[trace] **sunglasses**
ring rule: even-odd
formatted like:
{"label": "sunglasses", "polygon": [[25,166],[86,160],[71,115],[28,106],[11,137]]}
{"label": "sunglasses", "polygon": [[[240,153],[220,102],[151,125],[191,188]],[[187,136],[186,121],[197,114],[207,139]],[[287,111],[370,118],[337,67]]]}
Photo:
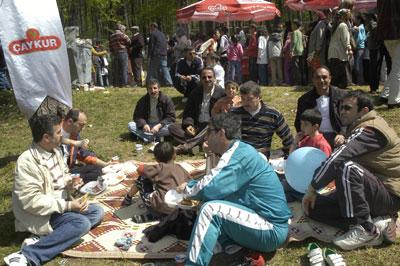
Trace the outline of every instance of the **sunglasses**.
{"label": "sunglasses", "polygon": [[340,108],[340,110],[343,110],[348,111],[352,109],[353,107],[350,105],[341,105]]}

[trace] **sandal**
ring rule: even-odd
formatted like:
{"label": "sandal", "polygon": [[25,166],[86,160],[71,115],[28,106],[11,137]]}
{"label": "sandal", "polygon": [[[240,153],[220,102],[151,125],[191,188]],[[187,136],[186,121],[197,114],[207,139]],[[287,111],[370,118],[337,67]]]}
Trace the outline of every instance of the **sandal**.
{"label": "sandal", "polygon": [[326,261],[329,266],[346,266],[346,264],[342,255],[338,254],[334,249],[326,248],[324,248],[322,253],[323,255],[324,260]]}
{"label": "sandal", "polygon": [[322,249],[319,247],[317,243],[311,242],[313,243],[309,243],[308,248],[308,253],[307,257],[309,258],[310,265],[313,266],[323,266],[325,265],[324,258],[322,253]]}

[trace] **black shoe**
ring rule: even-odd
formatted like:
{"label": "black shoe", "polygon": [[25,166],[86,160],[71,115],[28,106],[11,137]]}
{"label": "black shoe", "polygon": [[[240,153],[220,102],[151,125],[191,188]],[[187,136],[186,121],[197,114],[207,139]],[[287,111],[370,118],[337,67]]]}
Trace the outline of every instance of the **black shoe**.
{"label": "black shoe", "polygon": [[388,109],[400,108],[398,107],[400,107],[400,103],[395,103],[397,104],[388,104]]}

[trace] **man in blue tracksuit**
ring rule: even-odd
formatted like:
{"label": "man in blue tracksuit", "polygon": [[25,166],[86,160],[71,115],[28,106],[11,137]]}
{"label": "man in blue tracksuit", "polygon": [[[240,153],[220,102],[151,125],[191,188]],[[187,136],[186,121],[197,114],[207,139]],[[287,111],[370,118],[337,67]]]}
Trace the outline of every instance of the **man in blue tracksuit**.
{"label": "man in blue tracksuit", "polygon": [[258,152],[251,146],[240,141],[240,118],[230,113],[222,113],[212,119],[209,125],[207,137],[207,143],[210,150],[215,153],[221,155],[218,165],[207,175],[202,180],[192,180],[186,185],[180,186],[177,190],[183,190],[184,198],[200,200],[204,203],[199,214],[191,236],[186,265],[208,265],[213,255],[213,249],[218,243],[223,247],[234,243],[261,252],[268,252],[276,250],[286,239],[288,231],[288,220],[291,215],[286,202],[282,186],[265,156]]}

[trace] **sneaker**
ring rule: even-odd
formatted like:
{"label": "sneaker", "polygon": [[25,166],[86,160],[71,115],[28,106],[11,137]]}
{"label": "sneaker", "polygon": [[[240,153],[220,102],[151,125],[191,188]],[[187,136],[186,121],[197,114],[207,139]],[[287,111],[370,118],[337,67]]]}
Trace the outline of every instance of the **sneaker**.
{"label": "sneaker", "polygon": [[381,233],[382,231],[383,239],[384,241],[390,243],[394,243],[396,239],[396,218],[393,218],[389,216],[384,216],[386,217],[377,217],[373,219],[373,221],[374,225],[378,228]]}
{"label": "sneaker", "polygon": [[40,240],[40,236],[34,235],[31,236],[31,237],[24,239],[24,240],[21,245],[21,249],[25,247],[26,246],[31,245],[36,243]]}
{"label": "sneaker", "polygon": [[28,265],[28,262],[26,257],[20,252],[16,252],[4,257],[4,263],[5,261],[6,265],[13,266],[24,266]]}
{"label": "sneaker", "polygon": [[373,233],[368,232],[360,225],[354,225],[356,226],[351,226],[349,231],[333,240],[333,243],[338,246],[344,250],[352,250],[360,247],[367,246],[376,246],[381,245],[383,241],[383,237],[380,233],[379,228],[375,228],[377,232]]}

